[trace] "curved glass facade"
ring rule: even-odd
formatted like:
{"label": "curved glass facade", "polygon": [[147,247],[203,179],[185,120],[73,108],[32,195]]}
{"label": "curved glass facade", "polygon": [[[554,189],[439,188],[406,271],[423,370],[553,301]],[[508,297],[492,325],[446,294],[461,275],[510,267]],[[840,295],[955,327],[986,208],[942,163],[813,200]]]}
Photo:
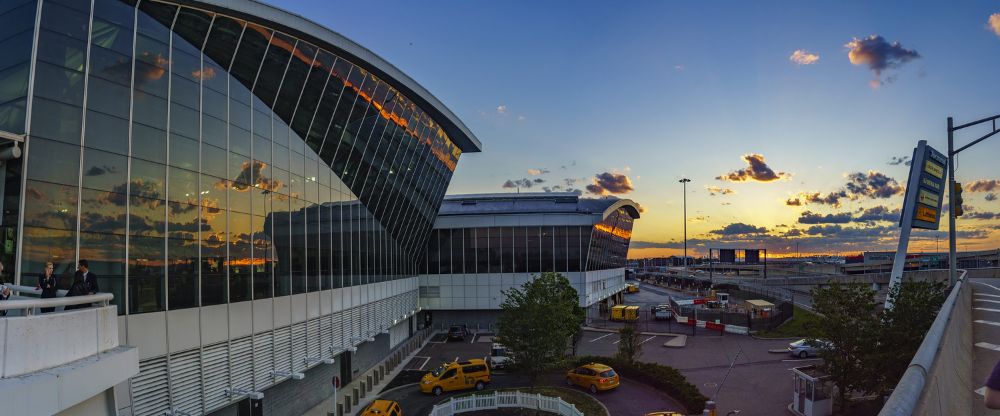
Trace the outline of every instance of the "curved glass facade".
{"label": "curved glass facade", "polygon": [[8,166],[7,176],[24,178],[7,189],[4,219],[20,217],[17,276],[30,285],[48,260],[54,262],[64,288],[69,285],[77,259],[88,259],[103,291],[113,292],[121,313],[136,314],[253,300],[412,277],[461,151],[427,113],[381,78],[324,47],[263,24],[167,2],[115,0],[34,0],[4,2],[0,7],[0,107],[0,131],[27,134],[24,166]]}

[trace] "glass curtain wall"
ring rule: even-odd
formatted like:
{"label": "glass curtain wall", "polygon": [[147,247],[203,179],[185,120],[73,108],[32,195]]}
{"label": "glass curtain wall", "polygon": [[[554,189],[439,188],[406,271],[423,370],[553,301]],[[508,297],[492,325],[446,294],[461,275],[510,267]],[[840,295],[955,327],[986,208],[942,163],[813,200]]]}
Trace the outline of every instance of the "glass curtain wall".
{"label": "glass curtain wall", "polygon": [[[609,238],[595,227],[579,226],[551,226],[497,227],[458,229],[434,229],[428,243],[427,253],[419,271],[423,274],[459,274],[511,273],[574,272],[624,267],[630,236],[632,219],[622,210],[600,224],[620,227],[615,232],[619,237]],[[602,258],[589,269],[587,253],[595,253],[594,244],[600,244],[602,248],[613,247],[608,253],[593,254]],[[597,238],[591,241],[592,228]]]}
{"label": "glass curtain wall", "polygon": [[[88,259],[103,291],[113,292],[120,313],[142,313],[252,300],[390,280],[414,275],[444,193],[461,152],[427,114],[385,82],[363,68],[319,46],[263,24],[159,1],[97,0],[5,1],[0,10],[0,45],[8,46],[0,60],[0,131],[27,132],[24,205],[19,246],[21,282],[32,285],[47,261],[55,262],[62,288],[68,288],[77,259]],[[32,39],[37,37],[34,62],[32,67]]]}

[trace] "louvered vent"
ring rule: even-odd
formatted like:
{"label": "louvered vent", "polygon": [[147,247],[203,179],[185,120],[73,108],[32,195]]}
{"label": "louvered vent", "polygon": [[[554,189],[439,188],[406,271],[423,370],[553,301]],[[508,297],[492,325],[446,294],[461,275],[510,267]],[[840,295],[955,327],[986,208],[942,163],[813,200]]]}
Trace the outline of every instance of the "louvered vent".
{"label": "louvered vent", "polygon": [[139,374],[133,377],[131,382],[132,398],[132,412],[136,415],[162,414],[169,409],[166,357],[160,357],[141,362]]}
{"label": "louvered vent", "polygon": [[321,339],[320,328],[320,322],[321,318],[315,318],[308,321],[307,341],[308,349],[308,357],[320,357],[320,343]]}
{"label": "louvered vent", "polygon": [[332,314],[333,338],[333,345],[336,347],[341,347],[347,345],[349,340],[345,337],[344,324],[344,311],[340,311]]}
{"label": "louvered vent", "polygon": [[329,349],[335,346],[333,343],[333,333],[332,318],[334,314],[329,315],[331,316],[326,316],[319,318],[320,324],[320,341],[321,347],[320,356],[325,357],[329,355]]}
{"label": "louvered vent", "polygon": [[173,409],[192,415],[201,414],[202,406],[201,369],[200,351],[195,349],[184,352],[172,354],[170,358],[170,387]]}
{"label": "louvered vent", "polygon": [[350,330],[349,335],[351,337],[360,337],[360,332],[359,325],[361,312],[359,307],[355,307],[350,310],[350,317],[347,323],[347,327]]}
{"label": "louvered vent", "polygon": [[275,335],[275,353],[274,358],[277,371],[282,372],[291,372],[291,328],[287,326],[278,329],[274,331]]}
{"label": "louvered vent", "polygon": [[273,384],[273,379],[270,374],[274,370],[273,366],[274,362],[273,352],[274,353],[272,334],[269,330],[268,332],[258,334],[254,336],[254,355],[255,389],[259,391]]}
{"label": "louvered vent", "polygon": [[306,324],[304,323],[292,324],[292,362],[293,368],[297,371],[304,369],[305,366],[303,360],[306,356],[307,347],[306,330]]}
{"label": "louvered vent", "polygon": [[231,341],[232,382],[233,388],[250,389],[253,387],[253,375],[254,359],[252,340],[251,336],[247,336]]}
{"label": "louvered vent", "polygon": [[223,342],[204,347],[202,355],[202,363],[204,384],[205,404],[206,411],[212,411],[228,403],[228,398],[224,395],[224,390],[230,387],[229,382],[229,372],[228,349],[227,343]]}

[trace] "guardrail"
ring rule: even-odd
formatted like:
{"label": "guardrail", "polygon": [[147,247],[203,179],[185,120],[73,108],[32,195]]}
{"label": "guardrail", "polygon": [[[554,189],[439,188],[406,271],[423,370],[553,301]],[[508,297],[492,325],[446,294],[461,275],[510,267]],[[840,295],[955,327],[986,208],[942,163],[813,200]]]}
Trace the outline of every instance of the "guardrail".
{"label": "guardrail", "polygon": [[524,393],[519,391],[497,391],[497,392],[459,397],[455,397],[444,403],[435,405],[430,413],[430,416],[448,416],[468,412],[487,410],[495,410],[501,408],[519,408],[544,411],[566,416],[583,416],[582,412],[576,409],[575,405],[565,402],[562,398],[546,396],[539,394]]}
{"label": "guardrail", "polygon": [[3,284],[11,289],[12,293],[11,298],[6,300],[0,301],[0,310],[6,311],[17,310],[23,311],[20,316],[30,316],[36,314],[36,309],[45,308],[53,308],[62,306],[83,305],[90,305],[96,303],[100,306],[108,306],[113,299],[113,294],[109,293],[97,293],[92,295],[88,295],[65,297],[67,291],[63,290],[57,291],[57,297],[44,299],[31,297],[23,297],[18,296],[25,293],[29,294],[40,295],[42,291],[30,286],[23,286],[11,284]]}
{"label": "guardrail", "polygon": [[971,397],[963,397],[971,394],[969,383],[971,371],[971,289],[965,281],[967,270],[960,270],[960,275],[898,384],[880,412],[878,416],[972,414]]}

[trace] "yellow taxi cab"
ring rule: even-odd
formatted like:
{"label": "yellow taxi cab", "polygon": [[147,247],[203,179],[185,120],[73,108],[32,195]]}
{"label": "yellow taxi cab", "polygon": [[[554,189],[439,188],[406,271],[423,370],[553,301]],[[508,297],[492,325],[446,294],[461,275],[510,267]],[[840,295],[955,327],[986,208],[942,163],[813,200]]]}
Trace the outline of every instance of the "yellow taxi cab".
{"label": "yellow taxi cab", "polygon": [[397,402],[388,400],[383,400],[379,399],[367,406],[358,416],[402,416],[403,414],[401,408]]}
{"label": "yellow taxi cab", "polygon": [[592,393],[614,389],[618,387],[619,383],[619,375],[610,367],[603,364],[593,363],[589,363],[568,371],[566,375],[566,384],[571,386],[576,385],[587,389]]}
{"label": "yellow taxi cab", "polygon": [[435,370],[424,375],[420,383],[421,392],[439,395],[447,391],[470,389],[483,390],[486,384],[490,382],[490,372],[489,367],[484,359],[471,359],[466,361],[447,363],[443,364]]}

